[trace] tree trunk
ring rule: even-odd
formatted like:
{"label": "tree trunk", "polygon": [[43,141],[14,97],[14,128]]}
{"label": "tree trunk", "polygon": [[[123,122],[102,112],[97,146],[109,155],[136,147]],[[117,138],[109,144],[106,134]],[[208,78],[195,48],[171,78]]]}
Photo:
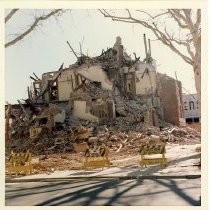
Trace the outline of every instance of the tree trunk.
{"label": "tree trunk", "polygon": [[201,113],[201,65],[197,65],[194,67],[194,71],[195,85],[196,89],[198,98],[198,103],[199,113]]}

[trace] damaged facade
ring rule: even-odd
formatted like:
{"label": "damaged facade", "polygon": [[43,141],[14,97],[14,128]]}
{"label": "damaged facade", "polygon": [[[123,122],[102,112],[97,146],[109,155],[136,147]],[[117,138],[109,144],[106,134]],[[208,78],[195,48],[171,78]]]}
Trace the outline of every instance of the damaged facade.
{"label": "damaged facade", "polygon": [[101,88],[101,83],[97,82],[93,82],[85,83],[85,81],[75,89],[70,95],[70,107],[72,107],[72,111],[71,114],[76,117],[83,119],[88,120],[99,122],[99,120],[104,120],[110,119],[112,120],[115,116],[115,111],[114,102],[111,93]]}
{"label": "damaged facade", "polygon": [[[36,78],[33,83],[33,87],[29,91],[29,99],[33,102],[51,103],[64,102],[68,102],[72,114],[80,118],[98,122],[100,118],[107,119],[113,118],[117,115],[122,115],[122,113],[117,111],[121,109],[121,104],[128,100],[135,100],[138,106],[142,107],[145,122],[155,126],[160,126],[162,121],[166,121],[175,125],[180,125],[184,118],[182,103],[181,82],[162,74],[156,72],[156,67],[151,56],[143,62],[136,57],[133,59],[127,55],[121,42],[121,38],[117,37],[114,46],[105,51],[103,50],[101,55],[93,58],[85,56],[81,56],[76,63],[66,68],[61,67],[59,71],[49,72],[43,74],[42,79]],[[101,93],[97,99],[94,89],[104,92],[108,92],[105,94]],[[127,115],[126,107],[124,115]],[[89,89],[90,85],[95,88]]]}
{"label": "damaged facade", "polygon": [[[73,118],[77,118],[94,122],[107,124],[112,123],[116,125],[120,122],[120,127],[124,129],[123,124],[130,126],[140,124],[151,126],[162,127],[165,122],[175,125],[182,125],[184,114],[182,102],[181,82],[157,72],[155,62],[151,57],[151,53],[146,50],[146,59],[142,62],[138,56],[133,59],[125,52],[120,37],[116,37],[116,42],[113,47],[102,51],[101,55],[96,57],[90,57],[83,55],[77,58],[77,62],[65,69],[62,65],[58,71],[44,73],[41,78],[34,74],[35,77],[30,77],[33,81],[32,86],[28,90],[28,98],[25,104],[20,104],[16,112],[24,110],[25,116],[32,120],[28,120],[30,126],[34,120],[39,128],[38,121],[45,122],[50,131],[56,124],[61,124],[68,120],[69,122]],[[48,107],[47,114],[43,115],[43,109],[54,104],[59,107],[56,113],[51,114]],[[16,122],[21,120],[14,116]]]}

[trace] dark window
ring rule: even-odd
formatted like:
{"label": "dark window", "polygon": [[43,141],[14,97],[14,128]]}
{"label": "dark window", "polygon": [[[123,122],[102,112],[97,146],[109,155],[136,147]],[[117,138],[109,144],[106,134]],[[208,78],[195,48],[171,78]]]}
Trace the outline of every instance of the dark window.
{"label": "dark window", "polygon": [[199,122],[199,118],[194,118],[194,122]]}
{"label": "dark window", "polygon": [[49,98],[50,102],[52,100],[58,100],[58,86],[57,81],[53,82],[53,85],[51,80],[50,82],[49,80],[49,85],[51,85],[50,89],[49,90]]}
{"label": "dark window", "polygon": [[186,104],[187,104],[186,100],[184,103],[184,110],[188,110],[188,108]]}
{"label": "dark window", "polygon": [[190,110],[194,110],[196,108],[194,106],[194,102],[193,101],[189,101],[189,106]]}
{"label": "dark window", "polygon": [[193,118],[186,118],[186,123],[188,123],[188,124],[193,122]]}

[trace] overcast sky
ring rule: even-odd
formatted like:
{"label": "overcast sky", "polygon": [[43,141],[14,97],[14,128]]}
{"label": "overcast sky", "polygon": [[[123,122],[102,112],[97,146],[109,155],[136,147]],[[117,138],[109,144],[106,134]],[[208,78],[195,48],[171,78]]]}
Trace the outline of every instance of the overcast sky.
{"label": "overcast sky", "polygon": [[[79,42],[83,42],[83,53],[93,57],[101,54],[102,50],[113,46],[118,35],[122,38],[122,43],[126,49],[127,53],[132,56],[134,51],[143,60],[145,57],[143,38],[143,33],[146,33],[147,37],[153,40],[155,39],[154,35],[148,30],[139,25],[135,25],[118,22],[114,22],[109,19],[105,19],[97,10],[74,10],[67,12],[56,21],[54,18],[44,22],[37,30],[25,38],[19,43],[6,49],[5,52],[5,100],[11,103],[17,103],[17,99],[27,98],[27,88],[30,84],[29,76],[34,72],[40,77],[45,72],[57,70],[63,62],[66,68],[77,60],[71,52],[66,42],[67,40],[75,50],[79,53]],[[194,78],[191,66],[187,64],[178,56],[172,52],[168,48],[158,41],[151,42],[152,56],[157,62],[157,71],[166,74],[175,78],[175,70],[177,73],[177,77],[182,83],[184,89],[191,93],[195,93]],[[13,34],[25,29],[33,18],[32,11],[25,10],[23,16],[20,10],[9,23],[5,29],[7,38]]]}

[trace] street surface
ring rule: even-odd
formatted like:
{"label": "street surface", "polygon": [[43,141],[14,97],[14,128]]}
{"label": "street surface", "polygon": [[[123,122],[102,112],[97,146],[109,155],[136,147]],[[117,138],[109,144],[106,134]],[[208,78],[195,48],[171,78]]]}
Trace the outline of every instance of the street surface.
{"label": "street surface", "polygon": [[5,206],[58,206],[62,205],[71,206],[143,206],[195,206],[200,205],[201,178],[197,179],[173,179],[167,180],[163,179],[153,180],[127,180],[123,181],[113,180],[89,180],[91,181],[83,180],[55,181],[53,182],[37,182],[15,183],[6,183],[6,197]]}

